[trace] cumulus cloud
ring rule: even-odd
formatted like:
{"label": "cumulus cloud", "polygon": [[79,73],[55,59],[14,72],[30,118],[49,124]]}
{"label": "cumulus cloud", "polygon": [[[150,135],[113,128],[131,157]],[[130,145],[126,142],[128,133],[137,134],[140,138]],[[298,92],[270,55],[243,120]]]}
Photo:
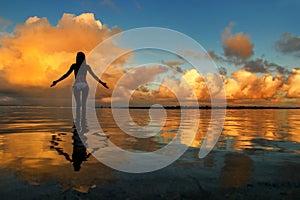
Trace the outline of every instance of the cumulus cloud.
{"label": "cumulus cloud", "polygon": [[122,72],[118,78],[118,76],[114,76],[112,82],[113,82],[114,98],[111,98],[111,95],[106,97],[105,98],[104,100],[108,102],[112,102],[120,104],[125,103],[122,101],[126,101],[126,99],[130,99],[130,96],[134,93],[132,92],[136,91],[136,95],[141,93],[145,94],[145,92],[149,92],[149,89],[144,85],[150,83],[151,83],[156,81],[156,77],[159,75],[164,73],[168,71],[167,67],[165,67],[161,65],[155,65],[153,66],[143,66],[135,68],[130,69]]}
{"label": "cumulus cloud", "polygon": [[185,71],[183,75],[180,78],[176,79],[165,77],[162,81],[157,88],[149,90],[141,89],[135,91],[133,97],[141,100],[145,100],[148,102],[157,102],[162,104],[171,105],[178,105],[178,102],[182,102],[184,105],[188,105],[192,106],[197,105],[197,102],[203,102],[210,103],[210,98],[220,99],[224,97],[221,93],[223,88],[223,84],[222,79],[219,75],[209,73],[204,76],[200,75],[195,69],[191,69]]}
{"label": "cumulus cloud", "polygon": [[[0,36],[0,77],[2,81],[0,87],[0,91],[15,91],[22,97],[27,94],[33,95],[36,90],[35,96],[41,96],[38,92],[37,88],[41,88],[47,91],[52,81],[57,79],[68,70],[71,64],[75,62],[76,51],[82,51],[87,54],[102,41],[111,36],[122,31],[118,28],[111,29],[104,25],[98,20],[95,19],[93,13],[85,13],[77,16],[70,14],[64,14],[56,26],[51,25],[47,18],[40,18],[36,16],[28,18],[24,24],[20,24],[16,26],[12,34]],[[59,84],[56,90],[63,90],[70,87],[72,79],[74,79],[72,74],[72,78],[65,80],[63,84]],[[115,45],[110,45],[106,50],[102,56],[103,59],[113,51],[117,51],[121,48]],[[116,60],[113,65],[121,65],[126,62],[126,58]],[[27,88],[32,88],[32,92],[28,93]],[[70,94],[70,92],[60,94],[60,95]],[[6,94],[2,92],[2,96]],[[53,93],[53,88],[50,93]]]}
{"label": "cumulus cloud", "polygon": [[[165,103],[168,105],[178,105],[178,103],[175,94],[180,92],[180,96],[188,102],[191,98],[191,90],[195,93],[197,101],[209,103],[211,97],[218,99],[222,99],[222,88],[225,88],[226,97],[228,101],[237,103],[250,102],[249,99],[253,102],[267,103],[274,102],[278,103],[284,98],[300,98],[300,74],[300,70],[294,69],[292,74],[288,74],[288,81],[286,81],[286,77],[282,74],[278,73],[274,75],[266,72],[259,76],[254,72],[243,69],[234,72],[228,77],[219,78],[223,75],[211,74],[209,73],[204,76],[198,73],[194,68],[190,70],[186,70],[180,79],[174,79],[164,78],[160,87],[154,90],[152,89],[140,88],[136,91],[134,93],[133,97],[139,99],[140,101]],[[264,66],[273,64],[262,62]],[[262,101],[268,99],[268,102]],[[165,87],[167,84],[169,88]]]}
{"label": "cumulus cloud", "polygon": [[297,56],[300,56],[300,36],[295,36],[290,33],[287,32],[282,34],[280,39],[275,43],[276,47],[277,50],[283,53],[287,53],[285,54],[292,53],[296,53]]}
{"label": "cumulus cloud", "polygon": [[[250,36],[242,33],[232,34],[232,24],[224,30],[222,38],[223,42],[224,58],[211,51],[206,54],[219,62],[229,62],[237,64],[231,60],[237,60],[242,69],[228,75],[225,67],[219,67],[220,75],[208,73],[204,75],[200,74],[194,69],[182,70],[181,65],[185,64],[184,59],[179,57],[179,61],[162,61],[162,65],[148,66],[126,69],[121,67],[129,60],[130,53],[119,58],[107,68],[101,79],[109,84],[110,90],[101,90],[96,93],[97,101],[108,103],[112,101],[111,95],[119,80],[126,77],[122,83],[116,100],[122,100],[126,95],[130,95],[143,105],[153,102],[162,103],[166,105],[178,105],[175,94],[180,94],[187,102],[192,99],[191,90],[195,93],[197,100],[209,102],[211,97],[220,98],[221,88],[225,86],[226,98],[233,100],[261,99],[300,98],[300,70],[295,68],[291,73],[283,66],[261,59],[249,59],[253,54],[253,45],[250,41]],[[102,41],[121,31],[118,27],[111,29],[104,25],[90,13],[85,13],[80,15],[64,14],[56,26],[51,25],[47,18],[40,18],[36,16],[28,18],[24,24],[18,24],[12,34],[0,34],[0,104],[6,104],[10,103],[21,104],[26,101],[32,104],[37,103],[44,104],[66,97],[70,98],[72,94],[71,88],[73,77],[61,83],[54,89],[49,87],[52,81],[58,78],[67,71],[71,64],[75,62],[75,56],[78,51],[83,51],[87,54]],[[299,50],[297,46],[297,37],[290,35],[285,35],[277,44],[278,48],[283,52],[291,53]],[[97,66],[91,66],[96,73],[100,68],[102,63],[112,55],[124,50],[112,43],[101,54]],[[188,50],[184,52],[198,59],[203,59],[203,55]],[[144,82],[157,82],[158,79],[161,85],[143,85]],[[168,72],[170,76],[163,76]],[[139,83],[140,87],[136,88]]]}
{"label": "cumulus cloud", "polygon": [[252,73],[248,71],[244,70],[239,70],[231,74],[231,78],[225,79],[225,87],[226,95],[228,99],[259,99],[274,98],[278,93],[284,81],[283,77],[280,75],[273,76],[269,74],[265,74],[261,78]]}
{"label": "cumulus cloud", "polygon": [[226,57],[240,59],[246,59],[252,56],[254,53],[253,49],[254,47],[253,43],[250,42],[250,35],[245,35],[244,33],[240,32],[235,35],[233,35],[231,30],[234,25],[234,23],[229,23],[231,24],[227,27],[225,29],[222,36],[224,54]]}
{"label": "cumulus cloud", "polygon": [[117,30],[111,30],[104,26],[103,27],[99,21],[95,20],[93,14],[83,14],[79,16],[75,16],[70,14],[64,14],[57,26],[50,25],[47,19],[35,17],[30,18],[22,25],[17,26],[12,36],[1,38],[2,44],[0,51],[1,56],[0,61],[0,65],[1,75],[9,82],[17,85],[44,86],[48,86],[49,82],[67,70],[71,63],[73,63],[77,51],[83,51],[87,53],[95,47],[100,42],[115,33]]}
{"label": "cumulus cloud", "polygon": [[291,74],[288,78],[284,86],[283,87],[283,91],[286,91],[286,93],[285,97],[290,98],[300,98],[300,69],[293,69]]}

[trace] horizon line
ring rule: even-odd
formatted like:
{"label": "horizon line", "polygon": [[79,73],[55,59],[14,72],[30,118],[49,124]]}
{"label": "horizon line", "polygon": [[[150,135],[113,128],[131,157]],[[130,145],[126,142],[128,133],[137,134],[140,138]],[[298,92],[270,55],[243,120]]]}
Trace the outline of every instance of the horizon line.
{"label": "horizon line", "polygon": [[[247,106],[243,105],[239,106],[237,105],[223,106],[207,106],[209,105],[201,106],[179,106],[181,105],[173,106],[164,106],[160,107],[144,106],[117,106],[113,107],[109,106],[104,106],[100,105],[102,106],[95,106],[95,108],[110,108],[125,109],[129,108],[130,109],[151,109],[149,108],[158,109],[300,109],[300,106],[254,106],[256,105],[251,106]],[[72,108],[72,106],[54,106],[34,105],[0,105],[0,107],[45,107],[43,108],[51,107],[70,108]]]}

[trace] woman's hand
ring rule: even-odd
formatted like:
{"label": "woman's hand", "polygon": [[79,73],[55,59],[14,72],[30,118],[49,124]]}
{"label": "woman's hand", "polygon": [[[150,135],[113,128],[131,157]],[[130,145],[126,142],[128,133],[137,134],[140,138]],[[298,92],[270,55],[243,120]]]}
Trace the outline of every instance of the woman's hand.
{"label": "woman's hand", "polygon": [[52,87],[56,85],[58,81],[53,81],[50,87]]}
{"label": "woman's hand", "polygon": [[102,82],[100,79],[99,83],[103,85],[103,87],[104,87],[108,89],[109,89],[109,88],[105,82]]}
{"label": "woman's hand", "polygon": [[103,82],[102,84],[105,88],[109,89],[109,88],[106,83]]}

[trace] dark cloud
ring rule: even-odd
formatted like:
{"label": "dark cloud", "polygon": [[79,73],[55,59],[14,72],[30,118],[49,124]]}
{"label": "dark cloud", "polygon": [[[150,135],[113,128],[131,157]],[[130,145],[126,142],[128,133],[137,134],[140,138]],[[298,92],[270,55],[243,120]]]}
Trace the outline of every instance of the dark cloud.
{"label": "dark cloud", "polygon": [[[261,58],[254,60],[239,60],[231,58],[224,58],[218,55],[213,51],[208,51],[208,54],[214,61],[224,63],[233,64],[237,66],[243,66],[243,70],[244,69],[249,72],[256,73],[278,73],[283,75],[287,75],[291,72],[285,67],[279,65],[275,63],[269,62],[265,59]],[[219,68],[219,72],[222,76],[227,74],[226,69],[227,68],[221,67]]]}
{"label": "dark cloud", "polygon": [[226,62],[227,60],[220,56],[215,53],[215,52],[211,50],[207,52],[208,56],[215,61],[220,62]]}
{"label": "dark cloud", "polygon": [[253,60],[245,62],[244,67],[244,69],[250,72],[255,73],[267,73],[267,69],[265,65],[263,60],[261,59],[255,59],[257,60]]}
{"label": "dark cloud", "polygon": [[141,86],[136,90],[143,92],[149,92],[150,90],[146,87],[142,85],[143,86]]}
{"label": "dark cloud", "polygon": [[275,44],[278,51],[286,54],[291,53],[296,53],[295,55],[299,57],[300,55],[300,36],[295,36],[287,32],[285,33],[283,33],[280,38]]}
{"label": "dark cloud", "polygon": [[182,67],[181,69],[179,66],[180,65],[185,64],[183,62],[177,61],[162,61],[163,64],[165,64],[170,67],[174,68],[177,72],[182,73],[183,73]]}
{"label": "dark cloud", "polygon": [[265,60],[261,59],[257,59],[255,60],[245,61],[244,64],[243,68],[247,71],[254,73],[269,73],[276,72],[284,75],[289,73],[289,70],[284,67],[279,65],[275,63],[271,63]]}
{"label": "dark cloud", "polygon": [[183,73],[182,67],[181,69],[179,66],[176,66],[175,69],[177,72],[182,73]]}
{"label": "dark cloud", "polygon": [[219,67],[218,70],[220,74],[226,76],[227,72],[226,68],[222,67]]}
{"label": "dark cloud", "polygon": [[10,85],[5,86],[7,87],[1,87],[0,90],[0,105],[50,105],[71,106],[72,104],[72,93],[69,86],[62,87],[61,86],[59,90],[55,90],[48,88],[43,88],[31,86],[32,87],[13,87]]}
{"label": "dark cloud", "polygon": [[265,66],[274,71],[276,71],[281,74],[289,74],[290,72],[288,69],[275,63],[269,63],[268,61],[264,61]]}
{"label": "dark cloud", "polygon": [[167,65],[171,67],[178,66],[183,64],[183,62],[177,61],[162,61],[162,63]]}

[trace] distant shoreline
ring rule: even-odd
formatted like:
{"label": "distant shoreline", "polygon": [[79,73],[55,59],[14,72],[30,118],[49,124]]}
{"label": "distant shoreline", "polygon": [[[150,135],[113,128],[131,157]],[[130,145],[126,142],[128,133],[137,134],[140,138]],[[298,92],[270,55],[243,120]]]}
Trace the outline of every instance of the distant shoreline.
{"label": "distant shoreline", "polygon": [[[222,106],[218,107],[218,106],[213,107],[209,106],[201,106],[197,107],[189,106],[165,106],[161,107],[141,106],[135,106],[125,107],[119,106],[121,107],[101,106],[95,106],[95,108],[105,108],[112,109],[110,108],[123,109],[151,109],[149,108],[156,109],[162,109],[162,108],[170,110],[183,109],[198,109],[202,110],[219,109],[229,109],[233,110],[244,109],[289,109],[300,109],[300,107],[296,107],[286,106],[287,107],[281,106]],[[72,106],[53,106],[27,105],[0,105],[0,107],[18,107],[37,108],[72,108]]]}
{"label": "distant shoreline", "polygon": [[[167,109],[171,109],[169,110],[176,109],[300,109],[300,107],[286,107],[268,106],[227,106],[221,107],[201,106],[197,107],[181,106],[171,106],[155,107],[145,106],[147,107],[137,106],[131,106],[129,107],[115,107],[113,108],[122,109],[151,109],[149,108],[156,109],[163,109],[161,108]],[[107,106],[109,107],[101,106],[95,108],[111,108],[113,107]]]}

